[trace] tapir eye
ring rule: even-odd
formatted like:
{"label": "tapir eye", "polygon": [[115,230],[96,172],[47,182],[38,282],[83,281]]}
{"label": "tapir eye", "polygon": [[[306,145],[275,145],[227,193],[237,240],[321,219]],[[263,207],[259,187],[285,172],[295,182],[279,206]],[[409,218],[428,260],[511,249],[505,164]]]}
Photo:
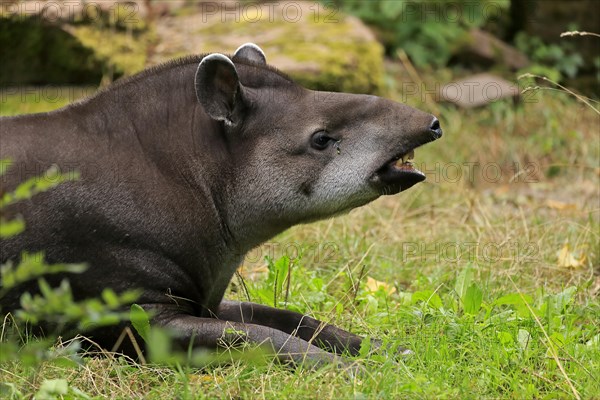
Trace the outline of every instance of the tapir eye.
{"label": "tapir eye", "polygon": [[337,140],[331,137],[330,137],[326,131],[319,131],[315,133],[314,133],[312,137],[311,142],[312,147],[318,150],[323,150],[327,148],[330,144],[336,141]]}

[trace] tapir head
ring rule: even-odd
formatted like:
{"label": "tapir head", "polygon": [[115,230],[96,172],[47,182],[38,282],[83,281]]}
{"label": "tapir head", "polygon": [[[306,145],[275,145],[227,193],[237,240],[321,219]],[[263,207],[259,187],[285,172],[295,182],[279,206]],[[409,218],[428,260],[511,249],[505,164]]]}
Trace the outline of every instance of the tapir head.
{"label": "tapir head", "polygon": [[213,120],[222,121],[222,134],[231,157],[224,167],[232,172],[225,184],[231,213],[242,223],[258,223],[283,229],[294,224],[331,216],[365,204],[383,195],[394,194],[409,188],[426,178],[411,162],[416,148],[443,135],[438,120],[433,116],[402,104],[374,96],[312,91],[295,84],[291,79],[266,64],[265,54],[256,45],[247,44],[240,47],[231,59],[221,54],[210,54],[201,61],[196,74],[196,94],[204,110]]}

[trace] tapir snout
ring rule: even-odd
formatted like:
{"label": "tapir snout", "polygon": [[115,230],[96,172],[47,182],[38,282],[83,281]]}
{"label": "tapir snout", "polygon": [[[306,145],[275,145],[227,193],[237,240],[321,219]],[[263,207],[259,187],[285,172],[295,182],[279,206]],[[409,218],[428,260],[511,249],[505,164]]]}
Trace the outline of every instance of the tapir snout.
{"label": "tapir snout", "polygon": [[[380,117],[384,122],[384,128],[381,134],[387,143],[387,156],[384,156],[384,163],[378,167],[371,177],[371,182],[381,194],[390,195],[406,190],[425,179],[425,175],[415,167],[415,151],[418,147],[440,138],[443,133],[438,119],[434,116],[408,106],[385,99],[379,99],[383,111],[372,113],[377,121]],[[386,150],[382,149],[382,154],[386,154]]]}

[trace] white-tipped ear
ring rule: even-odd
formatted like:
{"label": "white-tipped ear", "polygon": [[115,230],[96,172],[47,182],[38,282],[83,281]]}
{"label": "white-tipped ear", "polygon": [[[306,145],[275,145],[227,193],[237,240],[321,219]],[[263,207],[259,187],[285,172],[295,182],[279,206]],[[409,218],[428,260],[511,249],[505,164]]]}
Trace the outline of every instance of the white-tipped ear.
{"label": "white-tipped ear", "polygon": [[235,52],[233,56],[233,60],[239,59],[243,59],[262,64],[266,64],[266,57],[263,51],[260,47],[253,43],[246,43],[239,47]]}
{"label": "white-tipped ear", "polygon": [[196,94],[199,101],[208,115],[216,120],[221,120],[230,125],[235,125],[234,116],[234,111],[237,103],[242,101],[242,91],[237,72],[234,64],[229,58],[222,54],[214,53],[203,58],[198,67],[195,77],[195,84]]}

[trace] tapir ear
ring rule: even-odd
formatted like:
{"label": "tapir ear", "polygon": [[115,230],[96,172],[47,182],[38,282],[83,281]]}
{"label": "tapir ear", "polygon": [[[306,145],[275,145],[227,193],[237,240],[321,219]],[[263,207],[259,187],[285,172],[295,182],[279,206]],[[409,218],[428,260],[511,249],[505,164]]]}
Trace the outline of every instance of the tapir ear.
{"label": "tapir ear", "polygon": [[235,110],[240,108],[242,101],[242,89],[235,66],[231,60],[222,54],[214,53],[203,58],[198,67],[195,78],[195,84],[196,94],[199,101],[208,115],[216,120],[221,120],[230,125],[234,125],[238,122],[235,117]]}
{"label": "tapir ear", "polygon": [[266,57],[263,51],[260,47],[253,43],[246,43],[239,47],[235,52],[233,56],[233,60],[244,59],[253,62],[261,64],[266,64]]}

